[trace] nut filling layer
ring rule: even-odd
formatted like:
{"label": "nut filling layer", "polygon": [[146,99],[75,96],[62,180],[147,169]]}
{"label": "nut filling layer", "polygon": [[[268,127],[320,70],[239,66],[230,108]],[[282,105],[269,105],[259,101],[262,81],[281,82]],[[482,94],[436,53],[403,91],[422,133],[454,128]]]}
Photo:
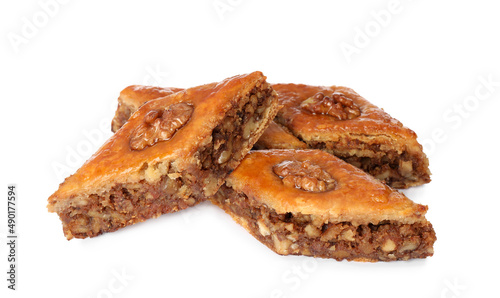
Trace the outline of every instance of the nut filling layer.
{"label": "nut filling layer", "polygon": [[[68,239],[92,237],[159,216],[163,214],[178,211],[194,205],[206,199],[205,193],[215,192],[227,174],[234,169],[251,147],[251,138],[256,138],[256,129],[261,126],[269,109],[273,91],[269,84],[264,85],[259,85],[238,101],[238,105],[226,113],[225,118],[214,129],[211,137],[212,141],[198,149],[194,155],[195,161],[187,170],[180,171],[175,168],[175,162],[170,163],[160,163],[153,166],[144,165],[142,170],[146,178],[136,183],[118,184],[100,195],[96,194],[81,198],[75,203],[58,212],[63,224],[64,233]],[[149,115],[148,125],[161,120],[159,114]]]}
{"label": "nut filling layer", "polygon": [[429,222],[420,222],[412,224],[393,223],[388,221],[377,224],[357,225],[348,222],[326,223],[312,215],[296,214],[289,213],[279,214],[266,206],[248,198],[245,194],[236,192],[231,188],[223,185],[216,196],[210,200],[222,208],[253,234],[257,239],[276,252],[283,255],[306,255],[339,260],[350,260],[383,261],[406,260],[413,258],[423,258],[433,255],[433,244],[437,238]]}
{"label": "nut filling layer", "polygon": [[427,165],[424,160],[415,155],[405,151],[399,152],[392,150],[382,150],[380,144],[369,144],[354,140],[341,139],[337,142],[324,142],[310,141],[306,142],[309,148],[322,150],[334,155],[355,166],[370,174],[376,178],[385,182],[395,188],[406,188],[412,185],[413,181],[419,181],[430,182],[430,178]]}
{"label": "nut filling layer", "polygon": [[256,130],[262,125],[263,121],[269,121],[266,117],[266,107],[268,107],[273,99],[272,95],[273,91],[270,84],[265,83],[261,86],[258,85],[245,96],[240,102],[240,106],[235,109],[230,110],[226,115],[224,121],[213,130],[211,143],[198,151],[197,156],[201,163],[201,169],[206,172],[209,176],[204,176],[208,183],[207,189],[211,190],[218,187],[223,182],[218,178],[222,173],[233,170],[250,150],[243,150],[255,142],[256,134]]}
{"label": "nut filling layer", "polygon": [[[162,177],[159,182],[152,184],[143,181],[132,184],[116,185],[111,190],[100,195],[91,195],[77,206],[72,206],[59,213],[63,226],[64,233],[68,239],[77,238],[95,237],[105,232],[112,232],[126,226],[145,221],[150,218],[155,218],[163,214],[178,211],[197,204],[202,200],[198,199],[187,186],[189,182],[179,177],[178,173],[171,173]],[[162,166],[168,168],[168,165]]]}

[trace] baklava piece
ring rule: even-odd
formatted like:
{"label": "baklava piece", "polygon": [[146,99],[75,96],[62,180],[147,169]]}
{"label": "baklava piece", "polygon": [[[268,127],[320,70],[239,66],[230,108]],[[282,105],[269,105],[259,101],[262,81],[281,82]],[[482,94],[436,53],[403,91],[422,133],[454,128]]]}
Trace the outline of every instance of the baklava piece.
{"label": "baklava piece", "polygon": [[428,207],[413,202],[402,194],[355,167],[325,152],[318,150],[265,150],[251,151],[232,174],[227,177],[226,182],[210,200],[220,207],[261,242],[277,253],[283,255],[302,255],[341,260],[366,261],[390,261],[423,258],[433,255],[433,247],[436,237],[432,226],[424,217]]}
{"label": "baklava piece", "polygon": [[67,239],[92,237],[164,214],[187,208],[215,194],[227,175],[235,168],[251,148],[274,117],[278,108],[276,94],[259,71],[248,75],[235,76],[218,83],[209,84],[181,91],[146,103],[73,175],[66,179],[49,199],[48,208],[50,212],[57,212],[63,224],[63,230]]}
{"label": "baklava piece", "polygon": [[430,174],[428,160],[417,140],[417,135],[411,130],[403,126],[400,122],[366,100],[351,89],[337,86],[325,87],[290,84],[274,84],[273,87],[279,95],[279,101],[283,107],[274,121],[284,126],[296,137],[307,144],[308,148],[315,149],[320,149],[332,154],[363,170],[393,187],[402,188],[424,184],[430,182]]}

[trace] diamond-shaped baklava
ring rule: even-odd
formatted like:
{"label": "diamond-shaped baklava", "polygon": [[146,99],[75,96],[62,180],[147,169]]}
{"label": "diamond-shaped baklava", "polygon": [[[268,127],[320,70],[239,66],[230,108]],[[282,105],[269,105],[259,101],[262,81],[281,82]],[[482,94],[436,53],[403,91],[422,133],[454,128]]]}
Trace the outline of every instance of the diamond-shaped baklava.
{"label": "diamond-shaped baklava", "polygon": [[413,202],[404,195],[355,167],[328,153],[318,150],[263,150],[250,152],[236,169],[226,178],[226,182],[210,200],[220,207],[261,242],[277,253],[283,255],[303,255],[341,260],[370,261],[382,261],[405,260],[413,258],[423,258],[433,255],[433,247],[436,237],[432,226],[424,217],[428,207]]}
{"label": "diamond-shaped baklava", "polygon": [[219,82],[188,89],[147,102],[133,114],[127,122],[73,175],[67,178],[50,198],[48,208],[50,212],[57,212],[63,224],[63,229],[67,239],[91,237],[118,229],[157,216],[189,207],[215,194],[227,175],[235,168],[251,148],[277,113],[278,106],[276,94],[259,71],[250,74],[237,76]]}
{"label": "diamond-shaped baklava", "polygon": [[402,188],[419,185],[430,182],[430,174],[428,160],[417,140],[417,135],[381,109],[372,104],[349,88],[334,86],[328,87],[288,84],[274,84],[273,87],[279,95],[279,102],[283,107],[274,121],[284,126],[296,137],[307,144],[310,149],[320,149],[335,155],[356,166],[393,187]]}

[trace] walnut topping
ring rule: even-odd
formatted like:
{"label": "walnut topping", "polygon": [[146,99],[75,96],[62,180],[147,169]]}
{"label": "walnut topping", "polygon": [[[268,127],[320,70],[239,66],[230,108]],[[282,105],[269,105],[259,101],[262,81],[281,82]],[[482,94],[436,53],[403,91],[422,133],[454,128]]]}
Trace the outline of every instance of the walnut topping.
{"label": "walnut topping", "polygon": [[274,173],[280,177],[286,186],[293,187],[307,191],[316,192],[320,192],[332,190],[336,187],[336,182],[328,173],[319,166],[307,161],[302,162],[300,161],[283,161],[273,167]]}
{"label": "walnut topping", "polygon": [[158,109],[148,112],[144,117],[143,122],[135,130],[132,134],[130,140],[130,147],[134,150],[142,150],[147,147],[155,145],[158,142],[165,141],[171,139],[179,129],[183,127],[189,120],[194,110],[193,106],[187,103],[176,103],[178,104],[173,104],[164,110]]}
{"label": "walnut topping", "polygon": [[335,92],[330,96],[325,96],[322,92],[318,92],[313,96],[303,101],[300,105],[301,108],[305,110],[314,114],[322,114],[329,115],[339,120],[347,120],[353,119],[360,116],[361,112],[358,106],[350,99],[343,94],[339,92]]}

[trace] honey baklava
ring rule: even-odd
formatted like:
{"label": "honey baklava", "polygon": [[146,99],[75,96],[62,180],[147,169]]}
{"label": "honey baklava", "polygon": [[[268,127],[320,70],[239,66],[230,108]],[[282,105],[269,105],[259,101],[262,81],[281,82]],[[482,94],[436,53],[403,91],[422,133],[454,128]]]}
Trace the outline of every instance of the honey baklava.
{"label": "honey baklava", "polygon": [[421,146],[417,140],[417,135],[381,109],[372,104],[349,88],[334,86],[326,87],[291,84],[274,84],[273,87],[279,95],[279,102],[283,106],[274,121],[284,126],[298,139],[307,144],[308,148],[323,150],[338,157],[396,188],[405,188],[430,182],[429,162]]}
{"label": "honey baklava", "polygon": [[368,261],[390,261],[423,258],[433,255],[433,245],[436,239],[433,227],[425,218],[427,207],[413,202],[404,195],[355,167],[328,153],[318,150],[263,150],[250,152],[236,169],[227,178],[225,183],[210,200],[220,207],[261,242],[277,253],[283,255],[302,255],[341,260]]}
{"label": "honey baklava", "polygon": [[215,194],[226,177],[239,163],[251,148],[277,113],[278,106],[276,94],[260,71],[249,74],[237,76],[219,82],[183,90],[148,102],[141,106],[115,134],[73,175],[67,178],[49,199],[48,210],[58,214],[63,224],[63,230],[67,239],[92,237],[164,214],[187,208]]}

